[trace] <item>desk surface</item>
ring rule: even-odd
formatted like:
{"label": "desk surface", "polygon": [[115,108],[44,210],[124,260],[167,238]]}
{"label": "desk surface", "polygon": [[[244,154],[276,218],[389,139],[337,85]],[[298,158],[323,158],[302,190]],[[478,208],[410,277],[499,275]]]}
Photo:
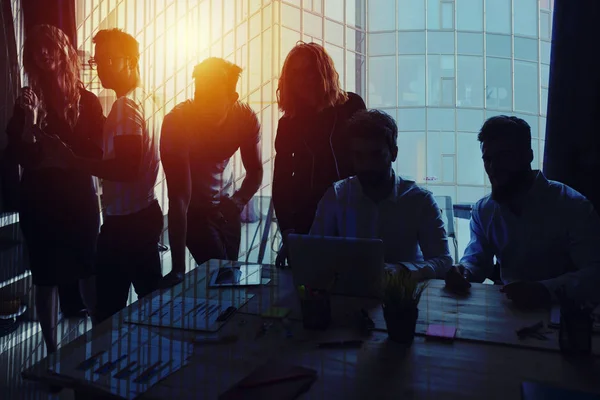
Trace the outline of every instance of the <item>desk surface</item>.
{"label": "desk surface", "polygon": [[[521,381],[544,381],[554,386],[600,393],[600,360],[593,358],[585,363],[568,361],[556,351],[542,351],[533,348],[557,349],[556,334],[547,342],[531,339],[521,343],[514,330],[548,318],[547,311],[523,312],[512,308],[495,286],[474,284],[469,295],[461,299],[443,290],[443,282],[432,281],[421,301],[417,333],[424,333],[428,324],[451,324],[457,327],[458,340],[450,344],[428,341],[418,336],[409,350],[387,340],[384,321],[377,311],[381,307],[374,307],[371,313],[380,331],[367,338],[363,348],[350,350],[316,349],[314,343],[319,340],[354,339],[358,335],[351,330],[340,328],[321,333],[311,333],[303,330],[299,321],[292,321],[293,338],[286,337],[285,330],[277,321],[263,337],[256,338],[256,333],[263,321],[257,314],[275,304],[295,308],[289,271],[273,270],[266,267],[264,273],[272,279],[270,284],[248,290],[256,295],[220,330],[222,335],[238,335],[238,342],[225,345],[196,345],[189,365],[155,385],[142,397],[147,399],[191,398],[215,398],[260,365],[271,360],[280,360],[317,369],[319,378],[304,398],[370,398],[519,399]],[[46,359],[30,370],[31,374],[46,380],[45,370],[54,362],[67,363],[88,346],[99,348],[112,337],[113,331],[124,327],[123,316],[139,305],[134,304],[106,323],[62,348],[52,360]],[[236,289],[209,288],[206,276],[222,262],[212,261],[189,273],[183,283],[170,290],[172,296],[182,292],[186,296],[205,298],[235,296]],[[180,340],[192,340],[198,333],[162,328],[151,328],[156,332]],[[355,299],[335,298],[347,308],[362,307]]]}

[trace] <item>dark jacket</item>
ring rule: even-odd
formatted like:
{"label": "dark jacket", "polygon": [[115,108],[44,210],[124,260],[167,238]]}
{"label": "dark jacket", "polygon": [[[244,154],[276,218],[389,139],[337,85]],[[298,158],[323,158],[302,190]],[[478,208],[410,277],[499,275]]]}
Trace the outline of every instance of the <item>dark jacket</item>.
{"label": "dark jacket", "polygon": [[365,104],[361,97],[354,93],[348,92],[349,100],[342,105],[326,109],[312,117],[282,117],[279,121],[275,143],[276,152],[273,183],[273,204],[281,232],[292,229],[301,234],[308,233],[312,224],[318,203],[325,192],[334,182],[354,175],[350,150],[350,144],[345,134],[347,122],[356,111],[366,109]]}

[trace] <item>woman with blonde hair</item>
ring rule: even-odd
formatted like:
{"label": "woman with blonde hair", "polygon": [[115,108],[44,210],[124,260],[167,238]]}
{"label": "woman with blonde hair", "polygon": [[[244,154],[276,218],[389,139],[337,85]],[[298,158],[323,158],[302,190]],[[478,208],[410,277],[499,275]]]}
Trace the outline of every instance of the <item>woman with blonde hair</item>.
{"label": "woman with blonde hair", "polygon": [[35,293],[36,309],[48,353],[54,352],[57,347],[56,329],[58,309],[57,286],[78,282],[83,301],[90,313],[95,303],[94,285],[91,279],[94,255],[99,226],[99,205],[93,177],[65,165],[44,146],[44,137],[57,136],[76,153],[90,157],[102,157],[101,145],[104,120],[101,104],[96,96],[85,89],[80,79],[81,66],[75,49],[64,32],[52,25],[38,25],[28,32],[24,46],[23,66],[29,86],[22,89],[7,129],[9,142],[7,152],[23,169],[20,185],[19,216],[21,230],[25,240]]}
{"label": "woman with blonde hair", "polygon": [[[273,203],[280,231],[285,235],[290,232],[302,234],[308,233],[312,224],[318,203],[328,187],[337,181],[353,175],[352,161],[345,128],[348,121],[356,111],[365,109],[365,103],[359,95],[341,89],[339,75],[335,68],[333,60],[320,44],[300,42],[293,48],[285,59],[278,85],[277,94],[279,108],[285,114],[279,121],[275,143],[276,152],[273,185]],[[278,262],[281,267],[285,257],[281,253]]]}

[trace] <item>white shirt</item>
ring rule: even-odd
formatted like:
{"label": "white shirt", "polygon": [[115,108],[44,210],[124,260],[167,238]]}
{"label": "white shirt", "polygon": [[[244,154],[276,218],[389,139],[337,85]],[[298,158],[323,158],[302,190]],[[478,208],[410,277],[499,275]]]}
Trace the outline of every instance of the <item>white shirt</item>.
{"label": "white shirt", "polygon": [[390,196],[377,204],[366,196],[357,177],[351,177],[334,184],[325,194],[319,203],[314,222],[310,232],[311,235],[340,236],[359,238],[378,238],[384,241],[385,263],[408,263],[419,269],[421,278],[443,278],[452,264],[446,233],[440,210],[431,193],[422,189],[413,182],[396,177],[396,183]]}
{"label": "white shirt", "polygon": [[568,293],[580,299],[593,301],[600,289],[600,219],[594,210],[592,204],[582,195],[571,188],[558,182],[548,180],[539,171],[533,185],[523,200],[523,206],[520,216],[516,215],[505,206],[494,201],[489,195],[478,201],[472,210],[471,223],[471,239],[460,262],[473,273],[473,279],[480,282],[492,275],[494,255],[501,267],[501,279],[506,284],[516,281],[539,281],[547,287],[555,300],[555,290],[564,285]]}
{"label": "white shirt", "polygon": [[103,148],[105,160],[115,158],[114,143],[114,137],[121,135],[141,135],[143,146],[139,177],[133,182],[116,182],[103,180],[102,187],[103,196],[102,201],[107,215],[126,215],[138,212],[148,207],[156,198],[154,190],[159,168],[159,130],[162,122],[156,116],[156,106],[152,99],[143,89],[138,87],[124,96],[117,99],[113,105],[105,123]]}

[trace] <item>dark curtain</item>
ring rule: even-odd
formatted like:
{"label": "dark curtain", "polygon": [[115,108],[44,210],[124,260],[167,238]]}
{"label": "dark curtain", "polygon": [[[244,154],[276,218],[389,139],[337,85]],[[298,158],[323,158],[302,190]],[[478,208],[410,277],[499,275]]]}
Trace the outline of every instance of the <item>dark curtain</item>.
{"label": "dark curtain", "polygon": [[[10,0],[0,0],[0,19],[3,29],[0,30],[0,48],[2,52],[0,59],[0,94],[1,98],[0,111],[0,150],[6,146],[7,139],[5,129],[12,114],[12,107],[15,102],[21,84],[20,80],[17,47]],[[16,212],[18,203],[19,166],[15,164],[7,162],[0,151],[0,213]]]}
{"label": "dark curtain", "polygon": [[600,1],[555,0],[553,19],[553,28],[545,151],[544,156],[544,172],[547,177],[570,186],[583,194],[600,210],[600,133],[596,121],[600,116],[600,58],[596,56],[600,34],[598,23],[600,19]]}

